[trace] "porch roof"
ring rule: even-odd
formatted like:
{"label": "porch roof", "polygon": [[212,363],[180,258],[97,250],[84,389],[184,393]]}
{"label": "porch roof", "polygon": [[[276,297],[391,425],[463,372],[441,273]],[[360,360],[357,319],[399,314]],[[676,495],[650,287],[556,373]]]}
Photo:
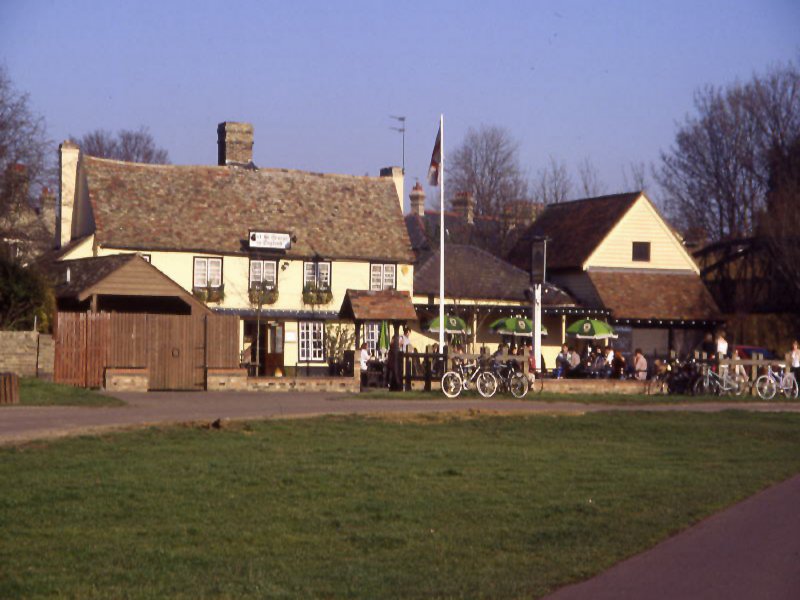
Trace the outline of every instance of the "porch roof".
{"label": "porch roof", "polygon": [[393,290],[372,291],[368,290],[357,290],[347,289],[339,314],[340,318],[362,321],[386,320],[393,321],[417,321],[417,315],[408,292]]}

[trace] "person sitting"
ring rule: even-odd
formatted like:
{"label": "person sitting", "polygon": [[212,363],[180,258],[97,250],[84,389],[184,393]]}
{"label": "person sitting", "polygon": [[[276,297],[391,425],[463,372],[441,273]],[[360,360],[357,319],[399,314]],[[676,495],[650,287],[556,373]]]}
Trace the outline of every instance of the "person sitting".
{"label": "person sitting", "polygon": [[615,352],[614,354],[612,350],[613,356],[611,365],[612,369],[611,376],[618,379],[624,379],[625,375],[626,365],[626,360],[621,352]]}
{"label": "person sitting", "polygon": [[554,374],[556,378],[561,378],[565,376],[570,367],[569,351],[567,345],[563,344],[559,353],[556,358],[556,366]]}

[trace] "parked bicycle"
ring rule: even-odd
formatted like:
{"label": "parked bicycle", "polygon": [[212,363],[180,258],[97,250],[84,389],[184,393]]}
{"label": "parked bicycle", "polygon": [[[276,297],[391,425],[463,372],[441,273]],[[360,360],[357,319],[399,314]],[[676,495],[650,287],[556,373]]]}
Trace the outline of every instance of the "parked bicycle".
{"label": "parked bicycle", "polygon": [[528,379],[523,373],[516,370],[514,362],[510,361],[504,364],[496,361],[492,363],[491,371],[498,383],[497,390],[501,393],[510,393],[516,398],[522,398],[528,393],[530,385]]}
{"label": "parked bicycle", "polygon": [[730,394],[741,395],[745,390],[747,386],[747,382],[745,378],[739,375],[731,376],[727,368],[721,369],[722,373],[721,375],[714,371],[707,365],[703,365],[701,375],[694,383],[692,389],[694,395],[725,395]]}
{"label": "parked bicycle", "polygon": [[490,371],[483,370],[477,360],[469,361],[463,361],[457,358],[453,360],[454,369],[446,372],[441,378],[441,390],[449,398],[455,398],[464,390],[469,390],[473,384],[481,396],[489,399],[497,390],[497,380]]}
{"label": "parked bicycle", "polygon": [[767,365],[767,373],[758,377],[755,384],[755,388],[758,396],[764,400],[771,400],[779,392],[784,395],[787,399],[796,399],[798,396],[798,383],[793,372],[780,373],[772,370],[772,365]]}

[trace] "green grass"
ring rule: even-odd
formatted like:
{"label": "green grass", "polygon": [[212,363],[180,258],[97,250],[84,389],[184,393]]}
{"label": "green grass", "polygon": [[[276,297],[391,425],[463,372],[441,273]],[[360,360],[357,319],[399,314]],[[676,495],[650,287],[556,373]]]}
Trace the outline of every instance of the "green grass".
{"label": "green grass", "polygon": [[0,598],[55,596],[81,598],[298,598],[531,598],[598,572],[714,512],[800,470],[800,414],[756,414],[734,411],[716,414],[595,414],[577,417],[552,416],[459,418],[451,416],[372,418],[347,417],[238,424],[228,429],[156,428],[104,436],[75,438],[0,449]]}
{"label": "green grass", "polygon": [[48,382],[40,379],[32,378],[20,378],[20,404],[30,406],[51,406],[55,405],[74,406],[121,406],[126,403],[118,399],[104,395],[96,391]]}

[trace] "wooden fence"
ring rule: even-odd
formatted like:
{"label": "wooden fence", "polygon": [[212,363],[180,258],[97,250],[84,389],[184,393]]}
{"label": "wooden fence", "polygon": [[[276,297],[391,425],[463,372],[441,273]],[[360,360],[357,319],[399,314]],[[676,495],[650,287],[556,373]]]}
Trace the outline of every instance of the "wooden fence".
{"label": "wooden fence", "polygon": [[102,387],[105,368],[124,368],[147,369],[150,389],[205,389],[206,368],[234,368],[239,366],[239,317],[215,315],[205,316],[113,313],[58,313],[55,331],[55,361],[54,378],[56,382],[82,387]]}

